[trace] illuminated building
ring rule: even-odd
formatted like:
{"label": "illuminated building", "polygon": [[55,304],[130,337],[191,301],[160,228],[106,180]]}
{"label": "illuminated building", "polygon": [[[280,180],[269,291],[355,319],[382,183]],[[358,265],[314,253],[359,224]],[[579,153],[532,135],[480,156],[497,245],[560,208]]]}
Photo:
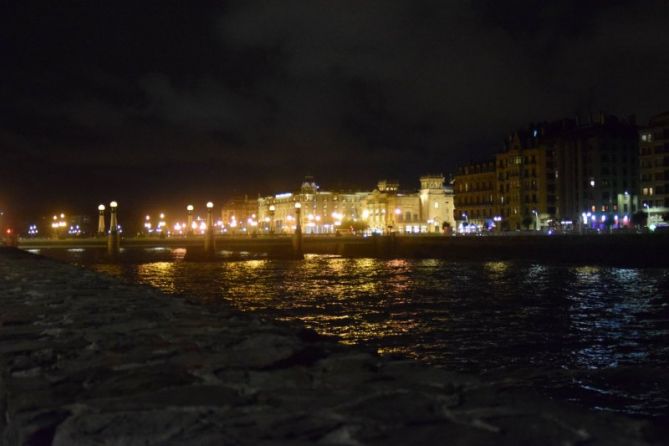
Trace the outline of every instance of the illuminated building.
{"label": "illuminated building", "polygon": [[639,154],[638,129],[632,120],[622,120],[612,116],[602,114],[597,118],[585,123],[569,120],[560,121],[546,126],[545,145],[555,153],[555,168],[557,204],[558,215],[562,221],[570,221],[582,228],[603,229],[629,225],[631,215],[638,210],[639,172]]}
{"label": "illuminated building", "polygon": [[363,220],[367,222],[370,231],[376,233],[439,233],[444,231],[445,223],[450,227],[454,227],[453,210],[453,194],[451,189],[444,186],[444,177],[440,175],[429,175],[421,177],[421,191],[405,193],[399,191],[399,184],[393,181],[383,180],[379,181],[376,189],[367,195],[363,202],[362,214]]}
{"label": "illuminated building", "polygon": [[495,226],[503,230],[540,229],[549,227],[605,229],[623,227],[630,223],[631,215],[638,210],[638,141],[635,123],[602,114],[598,119],[583,123],[567,119],[550,123],[533,124],[526,130],[517,131],[507,139],[504,151],[495,156],[494,177],[491,181],[492,167],[488,162],[462,167],[455,178],[456,216],[464,223],[472,222],[476,224],[488,223],[491,216]]}
{"label": "illuminated building", "polygon": [[648,214],[647,222],[649,226],[662,220],[662,215],[669,213],[669,111],[650,118],[648,126],[640,131],[640,195],[642,210]]}
{"label": "illuminated building", "polygon": [[497,154],[495,159],[497,183],[496,188],[501,230],[517,230],[523,228],[538,230],[555,219],[557,213],[555,187],[555,176],[554,151],[544,143],[543,129],[531,127],[529,131],[517,131],[506,141],[506,150]]}
{"label": "illuminated building", "polygon": [[343,231],[351,231],[351,228],[361,221],[360,211],[360,203],[367,193],[348,193],[321,191],[319,187],[314,181],[312,177],[306,177],[298,192],[292,193],[283,193],[258,199],[258,219],[264,232],[271,232],[288,234],[295,232],[297,225],[294,203],[301,203],[300,221],[303,234],[325,234]]}
{"label": "illuminated building", "polygon": [[271,232],[289,234],[295,232],[297,224],[294,203],[301,203],[300,223],[304,234],[358,233],[364,231],[378,233],[439,233],[444,231],[444,225],[454,227],[453,212],[453,196],[452,189],[444,184],[444,177],[440,175],[421,176],[421,188],[419,192],[401,193],[397,182],[383,180],[378,182],[376,189],[370,192],[340,192],[322,191],[311,177],[307,177],[297,192],[279,194],[258,199],[258,219],[264,232]]}
{"label": "illuminated building", "polygon": [[452,188],[444,185],[445,179],[442,175],[424,175],[420,179],[421,188],[419,192],[421,205],[421,217],[427,224],[427,232],[434,233],[442,232],[446,227],[454,227],[454,196]]}
{"label": "illuminated building", "polygon": [[258,226],[258,199],[249,199],[247,195],[242,197],[236,197],[225,202],[224,203],[221,210],[221,221],[224,231],[228,233],[251,233],[255,232]]}
{"label": "illuminated building", "polygon": [[454,178],[455,218],[461,223],[460,231],[490,229],[495,225],[496,207],[496,176],[495,161],[484,161],[486,162],[475,163],[459,168]]}

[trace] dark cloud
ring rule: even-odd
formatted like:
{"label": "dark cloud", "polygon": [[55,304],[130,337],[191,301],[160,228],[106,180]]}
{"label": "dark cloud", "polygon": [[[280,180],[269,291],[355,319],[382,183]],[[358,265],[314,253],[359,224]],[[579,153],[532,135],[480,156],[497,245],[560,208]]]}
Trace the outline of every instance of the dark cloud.
{"label": "dark cloud", "polygon": [[[219,194],[267,192],[297,184],[304,173],[312,174],[327,184],[370,186],[377,177],[394,176],[410,187],[423,171],[453,171],[458,163],[486,156],[498,148],[506,133],[529,122],[604,110],[623,115],[637,113],[641,121],[669,107],[669,35],[666,31],[669,9],[667,1],[573,0],[546,2],[475,0],[460,2],[398,0],[332,1],[296,0],[270,1],[189,2],[163,1],[124,3],[73,2],[48,6],[23,1],[1,19],[3,53],[10,62],[0,73],[0,144],[7,163],[0,167],[1,180],[46,198],[80,195],[83,203],[120,191],[133,198],[140,187],[143,200],[170,195],[165,192],[177,178],[183,196],[214,188]],[[60,190],[47,186],[57,176],[66,178]],[[25,179],[29,170],[39,171],[42,178]],[[81,182],[93,183],[82,190]]]}

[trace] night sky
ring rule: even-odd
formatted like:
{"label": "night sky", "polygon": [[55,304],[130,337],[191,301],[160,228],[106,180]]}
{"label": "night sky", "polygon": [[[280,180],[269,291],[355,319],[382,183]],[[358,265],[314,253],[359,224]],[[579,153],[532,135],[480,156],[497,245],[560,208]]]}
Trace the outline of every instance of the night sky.
{"label": "night sky", "polygon": [[139,212],[227,198],[246,193],[251,196],[294,190],[308,173],[325,189],[373,187],[378,178],[398,178],[404,188],[416,188],[421,173],[452,173],[460,163],[481,159],[500,149],[507,134],[534,121],[605,112],[626,116],[634,113],[641,124],[652,115],[669,109],[669,1],[566,0],[546,2],[484,0],[458,1],[379,0],[169,1],[82,1],[4,1],[0,22],[2,61],[0,72],[0,206],[13,215],[36,216],[60,210],[95,213],[96,204],[114,199]]}

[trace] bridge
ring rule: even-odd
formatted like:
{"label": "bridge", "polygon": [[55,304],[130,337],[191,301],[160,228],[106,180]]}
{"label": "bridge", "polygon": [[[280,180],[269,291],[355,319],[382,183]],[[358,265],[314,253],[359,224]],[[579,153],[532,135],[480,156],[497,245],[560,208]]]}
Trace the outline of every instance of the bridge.
{"label": "bridge", "polygon": [[[567,235],[538,236],[522,234],[514,236],[455,236],[433,235],[338,236],[308,235],[301,236],[300,253],[337,255],[349,257],[404,258],[432,258],[469,261],[510,260],[532,261],[548,263],[607,265],[633,267],[669,267],[669,234]],[[223,251],[258,253],[271,258],[296,258],[295,236],[215,236],[215,252],[210,258],[215,258]],[[205,254],[204,246],[206,238],[201,236],[174,238],[122,238],[119,246],[129,251],[153,248],[183,248],[187,250],[187,256],[196,259]],[[104,249],[108,244],[106,238],[48,239],[38,239],[27,238],[18,240],[18,247],[24,249]]]}

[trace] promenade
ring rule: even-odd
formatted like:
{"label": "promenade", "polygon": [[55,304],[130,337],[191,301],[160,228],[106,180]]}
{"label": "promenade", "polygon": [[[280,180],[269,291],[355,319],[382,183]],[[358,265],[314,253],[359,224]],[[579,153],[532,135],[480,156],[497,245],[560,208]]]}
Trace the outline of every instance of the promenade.
{"label": "promenade", "polygon": [[541,396],[524,394],[511,379],[491,383],[402,360],[380,357],[364,349],[342,345],[300,327],[277,323],[234,311],[224,304],[197,304],[187,296],[167,296],[154,289],[122,282],[81,268],[12,249],[0,249],[0,445],[198,445],[329,444],[351,445],[520,444],[563,445],[575,444],[629,445],[666,444],[666,439],[646,422],[554,403]]}

